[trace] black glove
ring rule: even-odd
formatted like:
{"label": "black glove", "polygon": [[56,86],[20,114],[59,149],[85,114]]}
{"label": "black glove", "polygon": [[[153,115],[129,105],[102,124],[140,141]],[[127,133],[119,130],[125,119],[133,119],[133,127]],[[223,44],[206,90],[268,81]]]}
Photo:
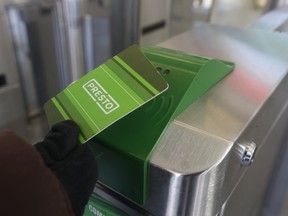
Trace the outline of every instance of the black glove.
{"label": "black glove", "polygon": [[63,185],[70,199],[75,215],[78,216],[83,215],[84,209],[93,190],[97,181],[98,173],[97,163],[90,148],[87,144],[80,144],[78,140],[79,132],[79,128],[73,121],[67,120],[54,125],[42,142],[37,143],[35,146],[40,153],[45,163],[58,178]]}

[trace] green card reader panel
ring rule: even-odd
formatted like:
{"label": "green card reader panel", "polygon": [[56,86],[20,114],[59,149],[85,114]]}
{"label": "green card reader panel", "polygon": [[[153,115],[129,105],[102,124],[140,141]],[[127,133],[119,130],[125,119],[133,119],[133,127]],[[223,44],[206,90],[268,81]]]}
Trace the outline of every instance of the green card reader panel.
{"label": "green card reader panel", "polygon": [[106,186],[136,203],[140,204],[144,204],[148,196],[148,180],[149,176],[148,167],[149,158],[158,141],[171,121],[181,113],[186,108],[209,89],[233,70],[234,64],[229,62],[206,58],[185,53],[153,46],[143,46],[142,51],[153,65],[169,84],[168,90],[121,119],[99,134],[90,141],[91,146],[97,158],[99,169],[99,181]]}
{"label": "green card reader panel", "polygon": [[83,216],[129,216],[128,214],[117,208],[112,205],[112,204],[96,194],[93,193],[88,202],[85,208]]}

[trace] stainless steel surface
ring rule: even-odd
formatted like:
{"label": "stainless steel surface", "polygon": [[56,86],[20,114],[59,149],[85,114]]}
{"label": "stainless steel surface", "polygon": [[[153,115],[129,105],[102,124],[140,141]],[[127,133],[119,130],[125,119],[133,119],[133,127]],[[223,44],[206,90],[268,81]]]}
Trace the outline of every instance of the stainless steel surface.
{"label": "stainless steel surface", "polygon": [[[288,197],[287,183],[288,179],[287,167],[288,161],[288,153],[287,142],[288,138],[286,133],[288,129],[286,119],[284,117],[284,122],[281,128],[285,129],[282,136],[277,136],[282,138],[285,144],[280,148],[280,152],[277,156],[276,155],[277,159],[274,166],[276,167],[271,174],[271,178],[263,196],[264,198],[262,201],[262,209],[258,210],[257,214],[263,216],[280,215],[282,216],[287,215]],[[260,29],[274,31],[284,33],[288,33],[288,14],[287,1],[286,6],[279,7],[276,9],[267,13],[262,17],[249,27]],[[269,156],[271,153],[269,151]],[[281,2],[284,4],[284,1]]]}
{"label": "stainless steel surface", "polygon": [[[171,11],[171,4],[172,0],[160,0],[156,1],[152,0],[141,0],[140,3],[140,23],[139,21],[141,35],[140,36],[140,44],[156,44],[161,42],[169,38],[169,31]],[[158,27],[147,32],[143,32],[143,30],[156,25],[160,23],[164,24],[162,25],[164,26],[158,26]]]}
{"label": "stainless steel surface", "polygon": [[61,0],[59,1],[54,1],[53,5],[54,9],[53,12],[54,36],[56,40],[57,58],[59,66],[60,71],[59,75],[62,75],[62,83],[61,87],[64,88],[72,82],[78,79],[83,76],[86,72],[85,67],[83,43],[83,30],[82,32],[83,24],[83,18],[85,14],[85,8],[87,5],[87,0]]}
{"label": "stainless steel surface", "polygon": [[[165,42],[160,45],[171,49],[180,50],[200,55],[232,61],[236,63],[236,67],[233,72],[189,107],[171,123],[160,140],[150,159],[149,190],[149,197],[147,203],[142,208],[153,215],[161,216],[184,215],[202,216],[261,215],[261,207],[263,203],[263,197],[268,186],[280,152],[287,139],[286,133],[287,129],[288,111],[287,93],[288,89],[288,55],[286,51],[288,47],[288,37],[284,34],[247,29],[243,30],[234,28],[206,25],[202,25]],[[252,167],[242,166],[244,149],[249,144],[252,151],[255,146],[251,143],[257,143],[257,152]],[[107,195],[105,198],[111,201],[116,205],[123,199],[130,208],[134,209],[136,205],[121,197],[117,202]],[[251,152],[251,159],[255,155]]]}
{"label": "stainless steel surface", "polygon": [[[288,56],[286,52],[288,48],[288,37],[276,33],[251,30],[242,30],[226,27],[204,25],[169,40],[160,45],[165,47],[211,57],[228,60],[236,63],[236,67],[232,73],[188,108],[172,122],[161,139],[150,160],[150,187],[148,203],[143,207],[154,215],[202,215],[209,216],[220,214],[221,209],[225,203],[242,180],[246,179],[246,173],[249,168],[256,182],[261,182],[253,197],[258,199],[264,190],[276,157],[268,156],[266,161],[264,156],[271,147],[276,154],[282,143],[279,136],[275,142],[270,141],[278,135],[278,126],[280,120],[285,121],[288,117],[285,115],[287,98],[286,94],[288,62]],[[262,174],[257,176],[257,170],[253,166],[247,168],[240,165],[241,161],[238,154],[239,150],[238,144],[256,142],[258,147],[255,163],[261,164],[264,160],[266,167]],[[253,198],[250,203],[259,207]],[[260,165],[260,170],[264,169]]]}
{"label": "stainless steel surface", "polygon": [[140,0],[111,0],[111,24],[110,29],[111,27],[111,32],[109,36],[111,40],[111,50],[112,56],[116,55],[124,49],[133,44],[137,44],[139,41],[139,18],[140,4]]}
{"label": "stainless steel surface", "polygon": [[[161,21],[166,21],[167,17],[166,10],[168,6],[169,2],[170,1],[162,0],[155,1],[151,0],[141,0],[141,6],[140,23],[140,27],[142,28],[158,22]],[[148,12],[151,11],[151,13]],[[146,15],[149,14],[149,16]]]}
{"label": "stainless steel surface", "polygon": [[250,28],[257,29],[275,31],[283,32],[288,32],[288,27],[287,29],[288,23],[288,9],[287,7],[285,8],[279,9],[271,11],[265,14],[250,25],[249,26]]}
{"label": "stainless steel surface", "polygon": [[21,85],[27,114],[30,117],[34,116],[40,113],[44,102],[61,90],[60,82],[60,78],[58,74],[58,67],[55,55],[55,45],[53,36],[52,5],[33,3],[26,3],[24,4],[15,4],[7,6],[6,14],[9,19],[12,38],[13,39],[17,68],[18,66],[18,73],[21,81]]}
{"label": "stainless steel surface", "polygon": [[95,68],[114,55],[120,52],[132,44],[138,43],[140,35],[139,20],[140,0],[116,0],[88,1],[86,0],[86,7],[85,14],[83,18],[84,36],[84,50],[86,70],[89,71]]}
{"label": "stainless steel surface", "polygon": [[[225,208],[221,209],[222,216],[228,216],[232,215],[239,216],[245,215],[250,216],[280,216],[281,208],[283,204],[283,195],[280,193],[276,194],[271,198],[277,198],[273,202],[278,202],[277,204],[279,208],[274,211],[267,211],[267,207],[265,200],[273,194],[266,194],[267,189],[271,186],[271,177],[273,177],[279,168],[278,160],[284,146],[287,146],[287,132],[288,106],[287,99],[284,101],[285,93],[288,89],[287,84],[287,77],[281,86],[283,95],[278,98],[274,98],[273,104],[276,106],[280,105],[281,109],[278,115],[272,123],[271,121],[271,127],[269,131],[265,136],[261,148],[257,150],[254,163],[247,171],[229,198],[225,203]],[[284,185],[282,183],[282,193],[285,193],[285,189],[287,185],[287,180]],[[269,107],[268,111],[275,108]],[[248,192],[250,196],[246,196]]]}
{"label": "stainless steel surface", "polygon": [[282,0],[269,0],[268,2],[267,9],[268,11],[273,10],[280,6],[282,3],[283,5]]}

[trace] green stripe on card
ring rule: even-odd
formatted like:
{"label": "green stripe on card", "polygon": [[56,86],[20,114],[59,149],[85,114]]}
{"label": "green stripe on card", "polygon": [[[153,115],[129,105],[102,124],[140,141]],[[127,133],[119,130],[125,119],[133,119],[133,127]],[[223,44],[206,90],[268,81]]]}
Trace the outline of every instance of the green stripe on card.
{"label": "green stripe on card", "polygon": [[[68,120],[72,118],[70,117],[66,114],[68,112],[64,110],[63,105],[60,105],[60,104],[57,99],[58,98],[53,97],[55,98],[52,98],[51,100],[56,108],[62,116],[63,120]],[[83,137],[81,133],[79,135],[79,139],[80,143],[84,143],[86,139]]]}
{"label": "green stripe on card", "polygon": [[53,100],[52,101],[55,106],[62,116],[64,120],[69,120],[70,118],[69,117],[64,110],[55,97],[51,99]]}
{"label": "green stripe on card", "polygon": [[117,56],[112,57],[118,62],[129,72],[144,85],[155,95],[156,95],[160,92],[155,88],[140,75],[127,64],[120,58]]}
{"label": "green stripe on card", "polygon": [[87,139],[85,139],[80,133],[79,138],[79,140],[82,145]]}
{"label": "green stripe on card", "polygon": [[64,95],[66,95],[77,110],[86,121],[89,125],[91,129],[91,130],[99,132],[100,128],[95,122],[91,116],[89,115],[85,109],[81,104],[75,97],[69,89],[69,87],[65,89],[67,90],[63,92],[66,94]]}
{"label": "green stripe on card", "polygon": [[[121,70],[114,70],[117,71],[117,76],[119,71],[123,71],[123,72],[120,77],[122,79],[125,77],[123,76],[130,77],[132,78],[130,79],[133,79],[136,83],[137,81],[138,86],[142,88],[149,94],[149,100],[150,98],[155,96],[153,92],[152,92],[141,82],[134,76],[122,65],[117,61],[116,60],[112,58],[110,61],[116,65],[117,65],[117,68],[121,68]],[[113,68],[112,69],[113,71]]]}
{"label": "green stripe on card", "polygon": [[124,83],[129,84],[129,87],[134,90],[137,94],[137,95],[143,99],[143,101],[146,101],[150,99],[154,96],[152,92],[151,92],[140,82],[133,76],[129,73],[126,70],[126,69],[121,66],[117,61],[113,59],[114,60],[108,60],[106,63],[107,67],[109,67],[112,71],[116,72],[115,73]]}
{"label": "green stripe on card", "polygon": [[[67,109],[66,113],[68,114],[70,118],[68,119],[72,119],[77,123],[81,130],[81,133],[84,139],[87,140],[87,139],[95,134],[95,130],[93,126],[91,124],[84,116],[85,116],[83,112],[79,111],[79,109],[77,106],[77,104],[73,103],[73,99],[66,94],[66,90],[65,90],[59,94],[57,96],[59,100],[63,105],[61,106],[65,109]],[[99,129],[96,129],[96,133],[98,130]],[[65,107],[64,105],[65,103]]]}
{"label": "green stripe on card", "polygon": [[101,65],[100,68],[116,83],[122,90],[126,92],[126,94],[130,96],[130,98],[136,102],[139,105],[143,104],[145,101],[132,89],[125,83],[124,84],[123,80],[118,77],[115,72],[114,72],[106,65]]}

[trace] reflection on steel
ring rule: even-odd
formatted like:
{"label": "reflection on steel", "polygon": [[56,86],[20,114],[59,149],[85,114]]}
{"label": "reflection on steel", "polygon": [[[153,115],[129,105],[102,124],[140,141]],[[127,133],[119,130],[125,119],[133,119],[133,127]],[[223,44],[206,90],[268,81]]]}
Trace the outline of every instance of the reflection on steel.
{"label": "reflection on steel", "polygon": [[271,11],[268,12],[254,22],[249,26],[250,28],[257,29],[273,31],[284,32],[288,32],[288,8],[286,7],[287,8],[283,8]]}
{"label": "reflection on steel", "polygon": [[139,39],[139,14],[140,4],[139,0],[111,0],[111,33],[112,55],[114,55],[126,48],[133,43],[138,43]]}
{"label": "reflection on steel", "polygon": [[58,58],[57,58],[60,69],[60,73],[62,76],[62,85],[63,87],[78,79],[85,74],[84,60],[83,39],[82,25],[83,21],[83,17],[85,12],[84,10],[86,2],[85,0],[62,0],[55,2],[55,6],[53,19],[54,23],[54,36],[57,40],[57,52]]}
{"label": "reflection on steel", "polygon": [[[288,118],[287,109],[285,102],[287,98],[287,83],[288,55],[278,50],[288,49],[288,38],[278,34],[268,32],[248,30],[241,30],[233,28],[203,25],[160,44],[165,47],[211,57],[229,60],[236,63],[235,70],[206,94],[188,108],[172,122],[161,139],[150,160],[150,197],[144,208],[154,215],[197,215],[213,216],[219,213],[223,205],[227,202],[227,206],[223,209],[222,215],[248,215],[252,209],[260,210],[258,203],[269,179],[277,153],[282,143],[285,129],[284,120]],[[248,143],[252,140],[258,145],[257,156],[253,165],[247,169],[239,164],[238,143]],[[251,189],[252,195],[248,197],[243,193],[249,186],[241,183],[244,178],[253,185],[259,181],[264,182],[256,187]],[[236,197],[247,207],[239,210],[241,206],[235,199],[233,191],[242,191]]]}
{"label": "reflection on steel", "polygon": [[[149,170],[149,196],[146,204],[140,207],[153,215],[162,216],[229,216],[256,215],[260,211],[263,194],[269,183],[279,151],[285,140],[287,128],[288,112],[287,94],[288,90],[288,59],[287,52],[281,52],[288,49],[288,39],[285,35],[248,29],[242,30],[236,28],[206,25],[202,25],[160,44],[164,47],[210,57],[228,60],[236,63],[235,70],[190,106],[169,125],[151,156]],[[257,155],[251,167],[245,167],[240,163],[244,152],[239,150],[239,144],[252,143],[257,143]],[[135,208],[135,204],[122,197],[124,203],[128,207]],[[108,190],[103,196],[116,204]]]}

